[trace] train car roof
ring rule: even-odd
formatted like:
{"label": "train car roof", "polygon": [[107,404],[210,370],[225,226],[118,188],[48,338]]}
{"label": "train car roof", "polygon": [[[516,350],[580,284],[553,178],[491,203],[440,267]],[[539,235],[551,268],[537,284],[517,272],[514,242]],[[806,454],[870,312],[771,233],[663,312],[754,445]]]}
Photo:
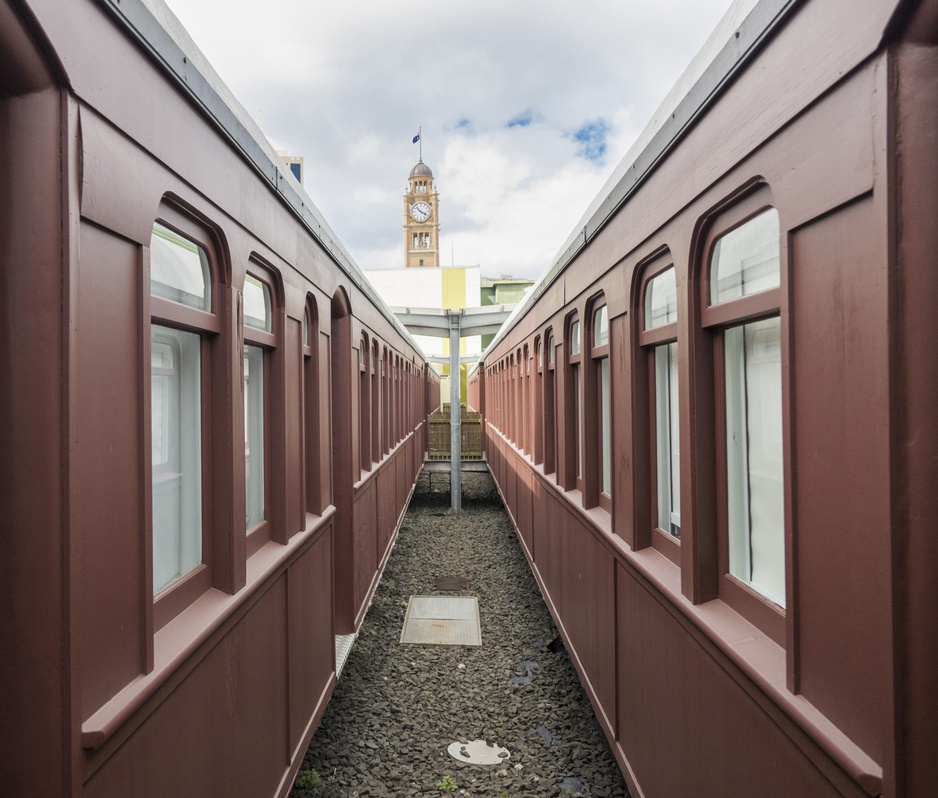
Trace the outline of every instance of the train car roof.
{"label": "train car roof", "polygon": [[290,209],[336,264],[382,313],[425,360],[426,354],[378,294],[351,255],[345,248],[304,189],[299,184],[256,123],[219,76],[178,19],[162,0],[100,0],[117,24],[131,37],[181,93],[188,97],[215,128],[268,185],[279,201]]}

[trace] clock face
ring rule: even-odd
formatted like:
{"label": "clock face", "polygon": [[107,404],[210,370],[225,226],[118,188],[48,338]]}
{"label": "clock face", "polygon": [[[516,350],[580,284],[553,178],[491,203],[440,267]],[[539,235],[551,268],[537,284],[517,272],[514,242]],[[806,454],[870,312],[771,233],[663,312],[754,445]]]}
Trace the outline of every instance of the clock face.
{"label": "clock face", "polygon": [[429,204],[422,201],[414,203],[411,207],[411,216],[418,222],[424,222],[431,216],[432,210]]}

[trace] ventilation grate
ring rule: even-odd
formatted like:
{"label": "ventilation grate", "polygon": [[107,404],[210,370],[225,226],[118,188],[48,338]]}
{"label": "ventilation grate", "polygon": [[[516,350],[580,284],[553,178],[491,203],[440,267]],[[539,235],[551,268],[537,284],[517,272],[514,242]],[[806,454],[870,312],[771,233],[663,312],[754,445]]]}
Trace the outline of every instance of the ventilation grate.
{"label": "ventilation grate", "polygon": [[409,602],[400,642],[410,644],[450,645],[481,646],[481,632],[477,597],[412,596]]}

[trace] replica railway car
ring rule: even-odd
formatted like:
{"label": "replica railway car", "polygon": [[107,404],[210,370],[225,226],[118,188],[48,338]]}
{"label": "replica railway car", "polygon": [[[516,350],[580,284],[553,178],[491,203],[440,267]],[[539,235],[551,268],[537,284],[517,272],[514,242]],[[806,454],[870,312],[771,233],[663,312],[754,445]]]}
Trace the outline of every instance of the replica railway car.
{"label": "replica railway car", "polygon": [[0,401],[3,549],[0,559],[0,793],[11,796],[284,796],[288,791],[336,681],[335,637],[358,628],[392,544],[426,451],[426,420],[439,381],[409,335],[379,299],[286,168],[159,0],[0,0],[0,290],[3,325]]}
{"label": "replica railway car", "polygon": [[521,542],[634,796],[686,796],[927,796],[938,783],[938,535],[938,367],[938,3],[873,0],[762,0],[713,42],[707,61],[622,165],[555,263],[491,345],[471,378],[470,403],[485,412],[487,458]]}

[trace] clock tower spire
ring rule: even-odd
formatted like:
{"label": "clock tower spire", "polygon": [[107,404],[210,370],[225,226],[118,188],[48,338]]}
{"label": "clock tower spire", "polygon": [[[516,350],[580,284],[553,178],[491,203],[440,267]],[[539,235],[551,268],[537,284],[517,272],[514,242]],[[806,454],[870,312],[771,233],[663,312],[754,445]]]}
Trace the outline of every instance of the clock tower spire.
{"label": "clock tower spire", "polygon": [[422,158],[411,170],[404,199],[404,251],[406,267],[439,267],[439,236],[438,195],[430,168],[423,162]]}

